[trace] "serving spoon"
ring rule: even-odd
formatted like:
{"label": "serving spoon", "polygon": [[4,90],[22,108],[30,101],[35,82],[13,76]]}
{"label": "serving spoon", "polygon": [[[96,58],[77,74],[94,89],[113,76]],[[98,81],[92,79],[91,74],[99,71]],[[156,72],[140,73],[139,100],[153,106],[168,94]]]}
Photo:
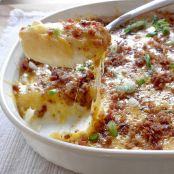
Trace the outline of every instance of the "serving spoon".
{"label": "serving spoon", "polygon": [[174,4],[174,0],[156,0],[152,1],[135,9],[128,12],[119,17],[107,25],[106,27],[108,31],[112,31],[114,29],[118,27],[122,24],[131,19],[142,14],[149,12],[153,10],[155,10],[169,5]]}

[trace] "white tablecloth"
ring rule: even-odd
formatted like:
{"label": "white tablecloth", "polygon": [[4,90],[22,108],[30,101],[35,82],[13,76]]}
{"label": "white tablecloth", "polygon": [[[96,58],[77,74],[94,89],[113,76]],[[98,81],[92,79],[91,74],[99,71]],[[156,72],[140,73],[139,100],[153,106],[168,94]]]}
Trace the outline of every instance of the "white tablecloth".
{"label": "white tablecloth", "polygon": [[[53,164],[49,162],[40,156],[32,150],[26,142],[21,134],[8,120],[3,112],[0,107],[0,174],[74,174],[74,172],[69,171]],[[21,25],[25,25],[35,19],[38,19],[44,16],[49,14],[50,12],[45,13],[39,12],[33,12],[25,13],[20,10],[12,10],[10,16],[9,21],[9,25],[4,31],[1,36],[0,41],[0,68],[9,51],[12,47],[18,36],[18,31]]]}

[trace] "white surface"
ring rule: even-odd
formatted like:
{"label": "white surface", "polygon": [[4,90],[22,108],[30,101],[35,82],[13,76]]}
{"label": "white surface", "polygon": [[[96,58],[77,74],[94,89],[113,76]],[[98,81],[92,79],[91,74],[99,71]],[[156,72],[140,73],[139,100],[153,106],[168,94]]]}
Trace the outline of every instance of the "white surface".
{"label": "white surface", "polygon": [[[7,119],[5,115],[0,108],[0,174],[74,174],[74,172],[69,171],[53,164],[49,162],[33,151],[26,142],[21,134]],[[26,13],[20,10],[14,10],[11,12],[11,16],[9,20],[9,25],[4,31],[0,39],[0,68],[4,61],[15,42],[18,36],[17,34],[19,29],[21,25],[29,23],[34,19],[37,19],[48,14],[42,12]]]}

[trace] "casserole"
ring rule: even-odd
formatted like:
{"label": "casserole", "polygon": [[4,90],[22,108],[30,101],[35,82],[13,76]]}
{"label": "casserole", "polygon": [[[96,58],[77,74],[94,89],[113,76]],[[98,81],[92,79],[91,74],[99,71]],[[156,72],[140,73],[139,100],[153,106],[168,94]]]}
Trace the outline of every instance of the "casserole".
{"label": "casserole", "polygon": [[[39,134],[28,128],[24,122],[20,117],[16,108],[15,103],[10,94],[12,93],[11,84],[4,81],[13,82],[18,78],[18,71],[17,66],[19,63],[21,58],[23,57],[22,50],[18,43],[11,52],[2,70],[1,75],[1,89],[0,93],[1,97],[1,104],[4,111],[7,115],[10,120],[21,130],[26,140],[33,148],[36,151],[42,156],[56,164],[60,165],[71,170],[82,173],[108,173],[106,172],[113,173],[117,172],[120,173],[145,173],[153,171],[153,173],[159,173],[163,170],[163,173],[172,173],[174,168],[172,159],[173,157],[174,151],[156,151],[148,150],[150,151],[141,150],[143,151],[133,150],[132,151],[122,150],[100,149],[84,147],[63,142],[59,141],[56,141]],[[123,1],[114,2],[113,0],[108,2],[98,3],[74,8],[57,13],[43,20],[44,22],[48,21],[53,22],[59,18],[64,19],[70,16],[72,17],[81,16],[110,16],[117,15],[133,8],[142,4],[144,2],[136,1],[127,1],[127,6],[125,6]],[[172,8],[167,9],[171,10]],[[119,10],[124,9],[121,11]]]}

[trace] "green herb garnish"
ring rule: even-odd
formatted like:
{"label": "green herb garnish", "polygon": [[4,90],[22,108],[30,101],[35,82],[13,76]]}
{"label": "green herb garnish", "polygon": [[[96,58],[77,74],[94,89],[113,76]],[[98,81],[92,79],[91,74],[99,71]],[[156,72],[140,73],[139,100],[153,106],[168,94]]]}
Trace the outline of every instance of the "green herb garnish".
{"label": "green herb garnish", "polygon": [[146,67],[149,69],[153,68],[152,67],[151,63],[150,56],[149,54],[145,54],[144,57],[145,62],[146,60]]}
{"label": "green herb garnish", "polygon": [[173,71],[174,69],[174,63],[172,63],[171,65],[170,63],[170,67]]}
{"label": "green herb garnish", "polygon": [[97,133],[93,133],[95,134],[91,134],[88,139],[90,140],[88,141],[95,142],[98,140],[99,136],[99,134]]}
{"label": "green herb garnish", "polygon": [[169,27],[169,23],[164,19],[160,19],[156,16],[154,16],[152,20],[152,24],[155,29],[155,31],[151,33],[149,33],[145,36],[148,37],[152,37],[156,35],[160,32],[162,32],[163,35],[168,35],[170,32]]}
{"label": "green herb garnish", "polygon": [[107,125],[108,130],[111,135],[111,136],[116,137],[118,135],[117,126],[115,122],[113,121],[109,121]]}
{"label": "green herb garnish", "polygon": [[59,92],[55,89],[52,89],[48,91],[48,93],[51,97],[52,96],[58,93]]}
{"label": "green herb garnish", "polygon": [[127,34],[132,32],[135,31],[140,30],[146,27],[147,23],[146,21],[143,20],[137,21],[134,23],[127,26],[129,27],[125,28],[124,32]]}
{"label": "green herb garnish", "polygon": [[60,29],[55,29],[53,30],[53,34],[56,38],[60,37],[61,31]]}
{"label": "green herb garnish", "polygon": [[143,79],[140,79],[136,80],[136,82],[138,85],[139,86],[140,86],[146,83],[145,80],[146,79],[141,78]]}
{"label": "green herb garnish", "polygon": [[170,33],[169,28],[169,23],[164,19],[161,19],[157,20],[156,23],[155,21],[153,25],[155,28],[157,33],[158,32],[162,32],[164,36],[165,35],[168,35]]}
{"label": "green herb garnish", "polygon": [[77,70],[82,72],[85,71],[85,66],[81,66],[77,68]]}
{"label": "green herb garnish", "polygon": [[169,32],[169,27],[164,27],[162,30],[163,35],[169,35],[170,31]]}
{"label": "green herb garnish", "polygon": [[157,16],[153,16],[152,21],[153,26],[159,19]]}
{"label": "green herb garnish", "polygon": [[152,37],[158,34],[157,33],[156,31],[153,32],[151,32],[146,35],[146,37]]}

